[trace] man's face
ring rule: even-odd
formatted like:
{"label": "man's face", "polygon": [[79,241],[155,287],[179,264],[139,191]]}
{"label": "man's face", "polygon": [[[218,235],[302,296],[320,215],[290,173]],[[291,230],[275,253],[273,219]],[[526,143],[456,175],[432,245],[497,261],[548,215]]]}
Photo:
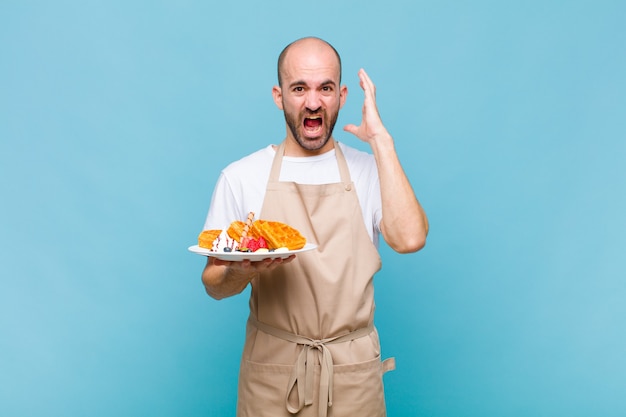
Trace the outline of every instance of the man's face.
{"label": "man's face", "polygon": [[333,145],[328,143],[337,119],[339,110],[344,104],[348,88],[340,86],[339,62],[333,52],[324,48],[308,48],[297,45],[290,51],[283,64],[282,79],[282,87],[274,87],[274,98],[277,106],[283,110],[288,130],[287,134],[304,150],[304,154],[322,152],[331,149]]}

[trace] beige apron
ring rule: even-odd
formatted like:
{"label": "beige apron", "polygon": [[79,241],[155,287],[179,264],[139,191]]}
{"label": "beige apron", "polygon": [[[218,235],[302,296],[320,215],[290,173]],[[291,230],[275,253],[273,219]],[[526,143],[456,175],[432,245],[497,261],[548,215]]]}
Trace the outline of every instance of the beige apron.
{"label": "beige apron", "polygon": [[250,314],[240,372],[237,413],[238,417],[344,416],[375,417],[386,416],[382,379],[383,373],[395,367],[393,359],[381,362],[378,334],[374,326],[373,276],[381,267],[380,257],[365,228],[357,195],[342,150],[334,143],[341,181],[333,184],[307,185],[279,181],[285,143],[277,148],[259,218],[284,222],[300,230],[310,243],[319,245],[316,250],[299,254],[295,260],[253,280],[250,301]]}

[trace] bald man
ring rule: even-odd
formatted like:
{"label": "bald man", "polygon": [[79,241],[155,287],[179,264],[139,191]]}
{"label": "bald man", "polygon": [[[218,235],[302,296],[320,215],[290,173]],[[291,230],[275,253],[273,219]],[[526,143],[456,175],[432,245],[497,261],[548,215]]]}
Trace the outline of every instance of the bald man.
{"label": "bald man", "polygon": [[333,133],[339,112],[347,98],[347,87],[341,84],[341,58],[333,46],[318,38],[309,37],[292,42],[281,53],[278,60],[278,85],[271,90],[275,104],[285,114],[286,136],[277,146],[272,144],[229,165],[222,172],[215,187],[204,229],[224,229],[234,220],[244,220],[250,211],[258,213],[258,218],[280,221],[296,228],[318,248],[283,259],[266,259],[262,261],[222,261],[209,256],[202,277],[207,293],[216,300],[239,294],[250,284],[250,311],[239,377],[237,416],[267,416],[386,416],[382,377],[385,371],[395,368],[393,358],[382,362],[378,335],[374,323],[373,275],[382,267],[377,245],[380,234],[391,248],[400,253],[416,252],[424,246],[428,230],[427,218],[400,164],[392,138],[382,123],[376,104],[374,84],[363,69],[358,74],[364,97],[361,125],[348,124],[343,129],[370,145],[372,153],[362,152],[334,139]]}

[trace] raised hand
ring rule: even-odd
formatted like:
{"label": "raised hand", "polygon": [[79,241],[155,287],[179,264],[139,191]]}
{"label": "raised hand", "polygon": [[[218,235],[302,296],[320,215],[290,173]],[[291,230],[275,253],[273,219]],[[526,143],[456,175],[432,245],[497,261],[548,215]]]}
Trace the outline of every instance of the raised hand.
{"label": "raised hand", "polygon": [[378,111],[376,103],[376,89],[374,84],[367,74],[364,69],[360,69],[358,73],[360,81],[360,85],[364,92],[364,101],[362,111],[362,120],[360,125],[349,124],[344,127],[344,131],[346,131],[353,134],[363,141],[371,144],[372,140],[378,139],[383,136],[390,136],[383,124]]}

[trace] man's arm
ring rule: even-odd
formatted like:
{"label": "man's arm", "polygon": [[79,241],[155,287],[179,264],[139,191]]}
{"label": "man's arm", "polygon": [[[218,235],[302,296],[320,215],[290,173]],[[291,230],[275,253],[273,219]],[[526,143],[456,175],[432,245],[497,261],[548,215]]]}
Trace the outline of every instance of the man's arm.
{"label": "man's arm", "polygon": [[238,294],[242,292],[250,282],[254,278],[262,271],[271,270],[282,264],[288,263],[295,259],[295,255],[292,255],[286,259],[278,258],[252,262],[248,260],[233,262],[224,261],[211,257],[207,257],[207,263],[202,274],[202,281],[209,296],[218,300]]}
{"label": "man's arm", "polygon": [[364,92],[363,117],[360,127],[349,123],[344,130],[355,135],[360,139],[370,144],[377,164],[379,176],[382,204],[382,212],[381,231],[386,242],[396,251],[402,253],[408,253],[420,250],[425,244],[428,231],[428,221],[425,213],[416,197],[409,181],[400,163],[394,144],[393,139],[384,126],[377,110],[375,96],[375,86],[364,70],[359,71],[360,84]]}

